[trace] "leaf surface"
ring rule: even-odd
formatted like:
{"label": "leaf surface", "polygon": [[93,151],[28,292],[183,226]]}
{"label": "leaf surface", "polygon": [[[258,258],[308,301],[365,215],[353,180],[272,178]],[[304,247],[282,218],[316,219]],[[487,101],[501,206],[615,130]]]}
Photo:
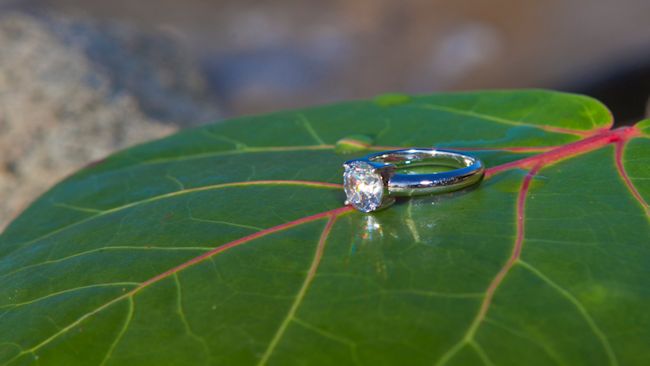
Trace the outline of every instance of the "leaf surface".
{"label": "leaf surface", "polygon": [[[0,237],[0,364],[91,365],[290,365],[294,364],[527,365],[649,365],[650,316],[646,310],[650,295],[650,227],[647,204],[650,194],[650,121],[643,121],[634,127],[611,130],[611,116],[603,105],[587,97],[546,91],[532,90],[441,94],[418,97],[387,95],[377,99],[226,121],[125,150],[75,174],[49,191],[14,221]],[[405,146],[431,146],[469,150],[489,166],[486,178],[478,187],[460,192],[401,201],[387,210],[369,216],[342,206],[341,162],[373,151]]]}

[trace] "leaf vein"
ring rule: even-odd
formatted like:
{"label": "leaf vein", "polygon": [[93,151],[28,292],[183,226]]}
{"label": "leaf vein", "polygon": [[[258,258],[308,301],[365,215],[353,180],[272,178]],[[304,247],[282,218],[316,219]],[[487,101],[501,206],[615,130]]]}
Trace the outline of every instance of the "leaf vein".
{"label": "leaf vein", "polygon": [[241,187],[271,185],[292,185],[319,188],[331,188],[340,189],[342,185],[333,183],[308,181],[288,180],[261,180],[259,181],[251,181],[231,182],[205,186],[170,192],[158,195],[105,210],[97,214],[72,223],[55,230],[49,232],[26,242],[20,245],[18,249],[56,234],[68,229],[105,215],[121,211],[130,208],[164,199],[192,193],[220,189],[235,187]]}
{"label": "leaf vein", "polygon": [[266,364],[279,343],[291,321],[294,319],[295,315],[305,296],[319,266],[328,236],[338,216],[331,214],[321,234],[310,266],[303,282],[287,314],[280,324],[258,364],[258,366],[261,366]]}
{"label": "leaf vein", "polygon": [[120,331],[112,343],[102,361],[99,366],[105,365],[113,354],[114,350],[117,346],[126,332],[132,320],[134,312],[134,301],[132,297],[129,297],[128,300],[129,306],[127,314],[123,325]]}
{"label": "leaf vein", "polygon": [[79,257],[99,252],[118,250],[135,250],[146,251],[150,250],[173,251],[202,251],[214,249],[210,247],[166,247],[144,246],[140,247],[134,246],[110,246],[106,247],[102,247],[76,253],[62,258],[52,259],[29,265],[24,266],[0,276],[0,279],[2,279],[24,271],[30,269],[41,266],[63,262]]}
{"label": "leaf vein", "polygon": [[583,136],[590,134],[591,130],[575,130],[547,125],[530,124],[520,121],[513,120],[476,112],[458,109],[456,108],[432,104],[420,105],[421,108],[454,114],[466,116],[480,119],[501,124],[516,126],[521,126],[544,130],[545,131]]}
{"label": "leaf vein", "polygon": [[522,260],[519,260],[518,264],[536,276],[559,293],[575,306],[603,347],[604,350],[607,355],[611,365],[619,365],[615,354],[607,337],[599,327],[586,309],[571,293],[553,281],[539,270],[530,264]]}
{"label": "leaf vein", "polygon": [[83,286],[67,289],[51,293],[37,298],[22,302],[18,303],[0,305],[0,309],[8,308],[15,309],[15,308],[31,304],[54,297],[87,289],[102,287],[125,286],[137,286],[141,284],[137,282],[112,282],[114,283],[92,284],[94,285]]}
{"label": "leaf vein", "polygon": [[208,360],[210,357],[210,353],[209,348],[205,339],[196,334],[192,329],[186,317],[185,313],[183,309],[182,300],[182,292],[179,277],[177,272],[173,276],[177,294],[177,311],[186,331],[188,335],[200,344]]}
{"label": "leaf vein", "polygon": [[299,113],[298,117],[304,127],[312,138],[321,146],[326,145],[324,141],[322,139],[317,133],[314,129],[309,120],[304,115],[304,114]]}
{"label": "leaf vein", "polygon": [[475,340],[471,340],[469,343],[471,347],[475,350],[479,357],[486,366],[494,366],[494,364],[490,359],[485,351],[479,343]]}

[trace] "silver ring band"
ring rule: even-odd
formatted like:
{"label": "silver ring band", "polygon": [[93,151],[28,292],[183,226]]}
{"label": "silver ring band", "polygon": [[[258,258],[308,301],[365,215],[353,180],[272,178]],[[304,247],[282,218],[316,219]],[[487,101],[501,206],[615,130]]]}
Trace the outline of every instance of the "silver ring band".
{"label": "silver ring band", "polygon": [[[369,155],[363,158],[351,160],[345,163],[344,183],[347,199],[347,203],[364,212],[375,211],[386,207],[393,203],[396,196],[409,196],[448,192],[458,190],[477,183],[482,179],[485,169],[483,163],[477,158],[456,151],[433,149],[416,148],[381,152]],[[435,173],[419,174],[401,174],[396,172],[398,169],[431,165],[455,168],[454,170]]]}

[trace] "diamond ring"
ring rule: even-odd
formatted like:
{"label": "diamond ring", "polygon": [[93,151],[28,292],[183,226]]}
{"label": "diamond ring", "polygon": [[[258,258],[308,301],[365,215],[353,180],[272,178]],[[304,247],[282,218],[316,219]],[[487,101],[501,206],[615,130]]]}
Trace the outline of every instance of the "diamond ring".
{"label": "diamond ring", "polygon": [[[359,211],[366,212],[376,211],[389,206],[394,202],[396,196],[411,196],[447,192],[461,189],[479,182],[482,178],[485,170],[483,163],[479,159],[456,151],[421,148],[416,148],[375,153],[359,159],[350,160],[344,163],[345,170],[343,175],[346,204],[350,204]],[[398,169],[410,168],[419,166],[442,166],[456,168],[453,170],[433,173],[419,174],[412,174],[398,173]]]}

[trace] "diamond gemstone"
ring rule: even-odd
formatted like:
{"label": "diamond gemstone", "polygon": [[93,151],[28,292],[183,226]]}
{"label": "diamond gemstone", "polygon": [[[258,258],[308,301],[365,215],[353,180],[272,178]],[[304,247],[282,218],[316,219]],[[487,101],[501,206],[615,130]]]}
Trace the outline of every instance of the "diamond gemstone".
{"label": "diamond gemstone", "polygon": [[383,180],[381,176],[370,164],[363,162],[351,162],[345,168],[344,177],[344,188],[348,202],[357,209],[364,212],[370,212],[376,210],[381,206],[384,190]]}

